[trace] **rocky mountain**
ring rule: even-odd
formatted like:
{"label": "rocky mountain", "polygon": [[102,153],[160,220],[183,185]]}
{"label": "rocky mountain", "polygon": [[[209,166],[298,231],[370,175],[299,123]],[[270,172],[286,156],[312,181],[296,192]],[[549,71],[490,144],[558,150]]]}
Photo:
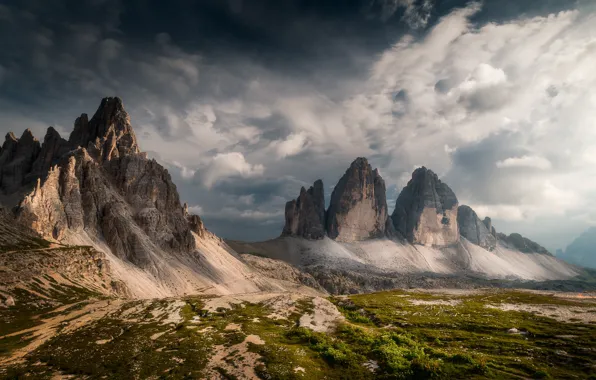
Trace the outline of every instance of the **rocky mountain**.
{"label": "rocky mountain", "polygon": [[322,180],[318,180],[307,190],[303,187],[298,198],[286,203],[285,214],[285,225],[282,232],[282,237],[289,236],[300,237],[313,240],[319,240],[327,236],[332,239],[340,241],[357,241],[386,236],[387,225],[392,232],[392,227],[388,220],[385,184],[377,169],[373,170],[366,158],[357,158],[339,180],[332,193],[329,208],[325,211],[324,189]]}
{"label": "rocky mountain", "polygon": [[357,241],[384,236],[386,227],[388,213],[387,211],[385,183],[377,169],[373,170],[367,159],[362,157],[356,159],[340,179],[332,193],[329,207],[327,211],[327,233],[330,238],[340,241]]}
{"label": "rocky mountain", "polygon": [[569,245],[568,245],[564,251],[556,256],[573,264],[584,266],[592,268],[596,268],[596,227],[592,227],[585,231]]}
{"label": "rocky mountain", "polygon": [[[303,188],[297,200],[288,202],[284,232],[280,238],[262,242],[247,243],[230,240],[229,245],[237,252],[281,260],[294,266],[302,273],[309,274],[330,293],[371,291],[413,286],[417,287],[493,285],[500,281],[566,281],[583,275],[582,270],[555,258],[545,248],[518,234],[505,235],[497,233],[490,218],[480,219],[474,210],[468,206],[459,206],[455,193],[430,170],[424,167],[414,170],[411,179],[398,196],[392,217],[387,218],[384,182],[376,170],[372,170],[365,158],[358,158],[351,165],[334,189],[326,216],[326,236],[320,235],[320,214],[315,211],[313,199],[324,199],[321,191],[313,198],[314,187],[308,191]],[[313,224],[317,227],[317,238],[306,232]],[[385,217],[387,222],[384,227],[381,222]]]}
{"label": "rocky mountain", "polygon": [[480,220],[475,211],[468,206],[463,205],[458,208],[457,221],[458,226],[461,236],[465,237],[470,242],[491,251],[495,249],[497,242],[496,234],[492,225],[490,218],[487,218],[483,221]]}
{"label": "rocky mountain", "polygon": [[296,236],[308,239],[321,239],[325,237],[325,206],[323,182],[318,180],[307,190],[302,186],[298,199],[286,202],[285,213],[285,225],[281,236]]}
{"label": "rocky mountain", "polygon": [[395,209],[391,217],[396,230],[401,234],[411,243],[442,247],[456,244],[459,240],[459,233],[457,220],[458,210],[458,200],[454,193],[447,185],[440,181],[437,175],[429,169],[422,167],[414,171],[411,179],[397,198]]}
{"label": "rocky mountain", "polygon": [[1,173],[0,189],[5,206],[15,206],[15,219],[49,241],[73,245],[89,245],[106,254],[116,276],[128,286],[132,295],[142,297],[205,292],[225,293],[266,289],[277,286],[255,275],[223,241],[207,231],[198,216],[188,214],[186,207],[181,204],[177,190],[167,170],[140,150],[128,115],[120,98],[104,98],[91,120],[85,113],[76,119],[73,131],[68,140],[63,139],[53,128],[49,128],[41,146],[28,130],[18,139],[9,133],[0,153]]}

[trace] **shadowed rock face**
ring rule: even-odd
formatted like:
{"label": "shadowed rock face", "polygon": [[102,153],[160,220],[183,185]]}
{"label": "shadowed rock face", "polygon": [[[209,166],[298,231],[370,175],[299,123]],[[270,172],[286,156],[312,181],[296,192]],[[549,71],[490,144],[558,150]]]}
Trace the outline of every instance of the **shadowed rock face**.
{"label": "shadowed rock face", "polygon": [[458,208],[457,221],[460,234],[472,243],[480,246],[490,251],[495,249],[497,242],[496,237],[487,229],[492,227],[490,223],[490,219],[488,219],[487,224],[479,219],[475,211],[468,206],[463,205]]}
{"label": "shadowed rock face", "polygon": [[122,101],[117,97],[112,98],[104,98],[92,119],[88,121],[87,114],[82,114],[75,122],[75,127],[69,138],[69,143],[73,146],[86,148],[92,155],[96,155],[103,160],[110,160],[118,157],[132,154],[136,154],[140,152],[133,129],[130,123],[130,118],[124,109]]}
{"label": "shadowed rock face", "polygon": [[323,239],[325,235],[325,207],[323,181],[318,180],[307,190],[302,186],[299,197],[295,200],[286,203],[285,212],[285,225],[281,236],[296,236],[314,240]]}
{"label": "shadowed rock face", "polygon": [[339,181],[333,191],[327,213],[327,233],[330,238],[342,241],[355,241],[384,236],[388,214],[387,209],[385,183],[377,169],[373,170],[366,158],[357,158]]}
{"label": "shadowed rock face", "polygon": [[499,241],[508,247],[512,249],[517,250],[524,253],[532,253],[543,254],[553,256],[548,250],[537,243],[529,239],[524,237],[518,233],[513,233],[508,236],[502,233],[497,233],[497,237]]}
{"label": "shadowed rock face", "polygon": [[457,243],[459,239],[459,234],[457,222],[458,201],[452,190],[438,179],[437,175],[429,169],[422,167],[414,171],[411,179],[398,197],[395,209],[391,217],[396,231],[404,236],[411,243],[436,246],[446,246]]}
{"label": "shadowed rock face", "polygon": [[496,238],[497,234],[495,229],[492,225],[492,221],[490,217],[485,217],[485,220],[484,218],[483,223],[489,232]]}
{"label": "shadowed rock face", "polygon": [[39,141],[33,137],[31,132],[28,128],[19,139],[11,132],[6,135],[4,144],[0,150],[0,189],[5,193],[11,193],[17,191],[26,183],[41,149]]}
{"label": "shadowed rock face", "polygon": [[49,128],[42,146],[27,132],[18,140],[11,134],[0,155],[1,159],[11,163],[2,165],[2,169],[7,171],[18,163],[19,169],[4,177],[11,182],[2,182],[2,190],[16,189],[16,182],[28,189],[24,179],[29,178],[32,183],[19,204],[18,219],[47,239],[62,240],[72,235],[85,236],[98,243],[106,243],[115,255],[141,267],[158,270],[159,265],[154,258],[154,251],[188,252],[195,248],[193,232],[200,236],[205,231],[199,216],[189,215],[181,204],[177,190],[167,170],[139,150],[129,117],[119,98],[105,98],[91,120],[84,114],[75,121],[75,127],[68,141],[62,139],[53,128]]}

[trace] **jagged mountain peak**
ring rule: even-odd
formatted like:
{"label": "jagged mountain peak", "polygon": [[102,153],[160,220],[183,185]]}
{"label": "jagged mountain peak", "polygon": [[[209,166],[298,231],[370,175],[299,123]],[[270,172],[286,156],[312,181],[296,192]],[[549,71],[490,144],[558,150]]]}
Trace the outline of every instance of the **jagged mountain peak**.
{"label": "jagged mountain peak", "polygon": [[35,137],[32,132],[29,128],[28,128],[24,130],[19,140],[19,142],[24,143],[28,143],[36,141],[38,141]]}
{"label": "jagged mountain peak", "polygon": [[5,136],[5,143],[6,141],[10,141],[17,142],[18,140],[18,139],[12,131],[9,131]]}
{"label": "jagged mountain peak", "polygon": [[69,138],[69,143],[75,146],[83,147],[104,160],[109,160],[116,157],[129,154],[135,154],[140,152],[134,131],[131,124],[129,115],[125,110],[122,100],[117,97],[107,97],[102,100],[100,105],[93,117],[89,121],[87,114],[83,114],[76,119],[74,129]]}
{"label": "jagged mountain peak", "polygon": [[302,185],[299,195],[297,199],[287,202],[285,209],[285,225],[281,236],[296,236],[316,240],[321,239],[325,237],[325,206],[323,182],[319,178],[308,190]]}

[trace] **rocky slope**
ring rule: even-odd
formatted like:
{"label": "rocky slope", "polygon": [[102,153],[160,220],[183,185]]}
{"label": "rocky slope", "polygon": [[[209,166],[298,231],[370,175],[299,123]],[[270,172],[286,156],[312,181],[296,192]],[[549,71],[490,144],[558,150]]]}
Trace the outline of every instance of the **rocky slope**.
{"label": "rocky slope", "polygon": [[499,241],[504,245],[511,249],[517,250],[524,253],[534,253],[547,255],[552,256],[552,254],[548,250],[537,243],[517,233],[513,233],[508,235],[501,233],[497,233],[497,237]]}
{"label": "rocky slope", "polygon": [[177,190],[167,170],[140,151],[129,117],[120,98],[105,98],[91,120],[85,113],[76,119],[74,129],[68,140],[62,139],[53,128],[49,128],[41,145],[27,130],[19,140],[9,133],[0,153],[2,177],[0,185],[4,203],[11,207],[10,200],[18,199],[16,219],[49,240],[72,245],[90,245],[106,254],[116,277],[124,281],[134,297],[149,297],[204,292],[224,293],[278,289],[277,285],[255,275],[223,241],[205,230],[199,216],[189,215],[185,206],[181,205]]}
{"label": "rocky slope", "polygon": [[447,185],[440,181],[437,175],[429,169],[423,167],[414,171],[411,179],[397,198],[395,209],[391,217],[396,230],[406,238],[410,243],[428,245],[441,247],[456,244],[459,240],[459,234],[457,221],[458,201],[454,193]]}
{"label": "rocky slope", "polygon": [[393,230],[392,226],[388,219],[385,184],[377,169],[373,170],[366,158],[357,158],[339,180],[331,195],[329,208],[325,211],[324,189],[322,180],[317,180],[309,190],[302,188],[298,198],[287,203],[285,210],[285,225],[282,232],[282,237],[289,236],[300,237],[312,240],[319,240],[327,236],[332,239],[340,241],[357,241],[386,236],[387,230],[391,234]]}
{"label": "rocky slope", "polygon": [[0,307],[12,307],[25,313],[24,307],[35,309],[47,305],[56,306],[74,298],[86,298],[91,295],[127,295],[124,285],[112,276],[110,265],[105,254],[90,247],[72,246],[53,244],[41,238],[25,226],[15,222],[11,214],[0,209]]}

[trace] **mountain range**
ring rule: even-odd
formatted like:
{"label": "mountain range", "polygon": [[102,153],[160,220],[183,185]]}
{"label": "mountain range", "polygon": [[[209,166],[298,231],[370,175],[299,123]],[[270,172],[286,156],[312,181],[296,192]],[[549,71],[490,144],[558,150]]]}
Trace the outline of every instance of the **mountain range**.
{"label": "mountain range", "polygon": [[570,244],[566,248],[564,251],[560,250],[557,254],[557,257],[574,264],[596,269],[596,227],[591,227],[585,231]]}
{"label": "mountain range", "polygon": [[[308,189],[302,188],[297,198],[285,205],[285,223],[280,238],[260,243],[226,242],[207,230],[199,216],[190,214],[180,197],[168,171],[140,149],[130,119],[120,98],[104,98],[92,118],[83,113],[75,120],[73,130],[67,140],[50,126],[41,144],[28,129],[18,138],[10,132],[0,150],[0,203],[7,236],[19,236],[18,231],[30,231],[28,240],[45,246],[35,248],[18,240],[3,245],[3,251],[62,249],[85,246],[78,254],[96,263],[86,272],[102,278],[102,292],[113,292],[136,298],[147,298],[202,293],[221,294],[291,290],[304,285],[335,293],[363,291],[441,282],[446,284],[461,278],[544,281],[569,279],[581,274],[581,269],[558,260],[538,244],[518,234],[505,235],[496,232],[489,217],[481,221],[472,208],[460,204],[454,192],[428,168],[418,168],[397,198],[395,208],[391,214],[387,206],[385,183],[378,170],[371,167],[366,158],[357,158],[338,181],[326,209],[323,181],[318,180]],[[58,260],[52,264],[53,272],[66,271],[70,263]]]}

